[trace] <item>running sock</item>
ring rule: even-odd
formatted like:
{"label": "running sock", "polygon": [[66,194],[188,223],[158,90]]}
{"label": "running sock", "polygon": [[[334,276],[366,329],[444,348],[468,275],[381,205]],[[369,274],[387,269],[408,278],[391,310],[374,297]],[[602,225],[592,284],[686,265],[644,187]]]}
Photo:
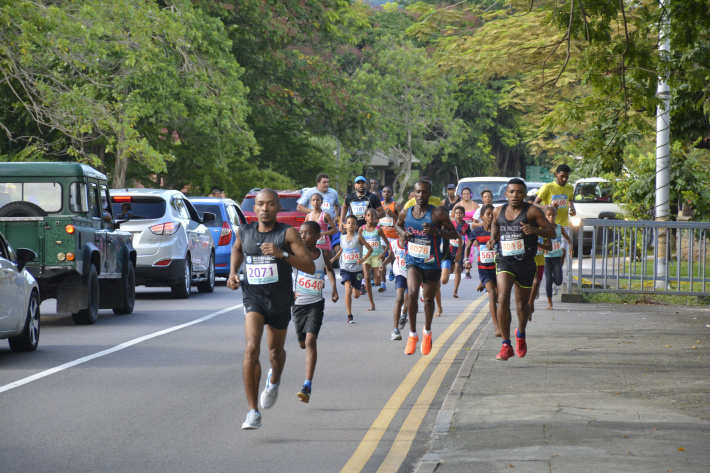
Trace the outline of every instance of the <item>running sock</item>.
{"label": "running sock", "polygon": [[525,334],[523,333],[522,335],[519,330],[520,329],[516,329],[518,339],[519,338],[525,338]]}
{"label": "running sock", "polygon": [[432,331],[431,333],[431,330],[428,330],[424,329],[423,330],[424,335],[431,335]]}
{"label": "running sock", "polygon": [[418,334],[415,332],[411,332],[411,330],[409,335],[410,337],[414,337],[418,338]]}
{"label": "running sock", "polygon": [[508,340],[504,340],[503,339],[502,344],[509,344],[507,345],[512,346],[511,341],[509,338]]}
{"label": "running sock", "polygon": [[267,382],[267,385],[268,389],[272,389],[279,386],[280,382],[279,384],[272,384],[270,380],[271,380],[271,378],[270,376]]}
{"label": "running sock", "polygon": [[312,381],[310,380],[305,380],[303,386],[304,387],[309,387],[307,388],[312,389]]}

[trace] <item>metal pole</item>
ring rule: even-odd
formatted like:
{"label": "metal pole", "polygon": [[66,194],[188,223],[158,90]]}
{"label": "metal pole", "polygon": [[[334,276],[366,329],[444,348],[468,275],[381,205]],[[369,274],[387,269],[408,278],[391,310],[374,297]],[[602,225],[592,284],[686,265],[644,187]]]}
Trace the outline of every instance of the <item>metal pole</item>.
{"label": "metal pole", "polygon": [[[670,212],[670,89],[665,77],[659,77],[657,95],[661,103],[657,110],[657,136],[656,169],[655,221],[668,221]],[[664,279],[667,271],[666,247],[667,229],[659,230],[655,244],[658,264],[657,275],[659,279]],[[662,59],[667,59],[670,53],[670,43],[669,38],[670,18],[666,17],[662,23],[659,33],[659,49]],[[667,5],[670,0],[660,0],[661,6]],[[664,285],[662,281],[658,281],[657,284]]]}

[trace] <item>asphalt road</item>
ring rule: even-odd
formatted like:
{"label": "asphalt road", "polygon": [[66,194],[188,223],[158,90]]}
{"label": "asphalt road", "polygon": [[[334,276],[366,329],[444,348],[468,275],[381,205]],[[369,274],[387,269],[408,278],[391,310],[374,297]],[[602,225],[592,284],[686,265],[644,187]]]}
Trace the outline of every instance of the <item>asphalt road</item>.
{"label": "asphalt road", "polygon": [[[43,303],[40,343],[35,353],[18,354],[10,352],[5,341],[0,342],[0,472],[111,472],[252,471],[264,472],[411,471],[425,451],[439,408],[475,334],[483,328],[481,309],[488,305],[475,291],[478,279],[463,280],[459,299],[450,298],[453,281],[444,287],[444,315],[433,322],[434,348],[430,356],[403,354],[405,341],[390,341],[394,287],[374,296],[378,311],[366,312],[366,297],[354,302],[355,325],[347,325],[344,302],[328,303],[319,341],[319,357],[310,404],[304,404],[295,397],[305,376],[305,352],[299,349],[292,325],[286,342],[287,361],[276,406],[262,412],[263,427],[255,431],[239,430],[248,410],[243,389],[241,370],[244,342],[241,291],[232,292],[219,279],[215,294],[200,294],[194,289],[190,300],[172,300],[168,289],[139,288],[135,312],[118,317],[103,309],[95,326],[74,326],[70,316],[56,315],[53,300]],[[264,340],[261,357],[264,376],[269,365]]]}

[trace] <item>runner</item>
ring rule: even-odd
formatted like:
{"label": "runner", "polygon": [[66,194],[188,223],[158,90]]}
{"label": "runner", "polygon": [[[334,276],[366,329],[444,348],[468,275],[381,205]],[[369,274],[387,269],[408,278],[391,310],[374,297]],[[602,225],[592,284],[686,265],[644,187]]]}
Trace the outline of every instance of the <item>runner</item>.
{"label": "runner", "polygon": [[548,239],[554,237],[555,232],[553,227],[545,218],[539,208],[525,202],[527,188],[523,179],[515,178],[509,181],[505,193],[508,203],[494,210],[492,224],[491,237],[487,243],[487,249],[491,250],[500,242],[495,260],[498,292],[498,321],[503,339],[501,350],[496,358],[504,361],[515,355],[510,340],[510,326],[511,322],[510,303],[511,292],[514,286],[518,323],[518,329],[516,333],[516,349],[518,357],[524,357],[527,352],[525,329],[529,318],[529,296],[536,272],[534,257],[537,251],[538,235]]}
{"label": "runner", "polygon": [[[345,287],[345,303],[348,314],[347,323],[354,324],[354,319],[352,313],[352,302],[353,294],[355,299],[359,298],[360,294],[363,274],[362,273],[362,266],[365,261],[371,254],[373,250],[361,235],[357,233],[358,226],[357,219],[354,215],[349,215],[345,220],[345,226],[346,234],[341,237],[341,247],[331,260],[331,263],[340,257],[340,266],[341,282]],[[362,252],[363,247],[367,248],[367,253],[363,259]]]}
{"label": "runner", "polygon": [[[447,245],[442,244],[442,251],[441,277],[435,298],[437,310],[433,317],[441,317],[443,310],[441,295],[441,286],[449,283],[450,274],[453,266],[454,273],[459,266],[458,262],[463,254],[464,245],[461,235],[458,231],[456,222],[452,222],[457,230],[457,237],[449,240]],[[458,286],[455,286],[453,297],[458,298],[457,292]],[[446,253],[443,252],[443,247],[446,247]],[[459,281],[460,283],[460,276],[458,273]],[[456,213],[462,213],[460,211]]]}
{"label": "runner", "polygon": [[[321,209],[331,216],[336,225],[337,225],[340,214],[340,208],[338,194],[335,190],[329,187],[329,175],[324,173],[319,173],[316,178],[316,186],[305,190],[302,195],[297,201],[297,211],[308,215],[312,209],[311,199],[313,194],[320,194],[322,198]],[[339,246],[340,232],[337,226],[332,228],[336,228],[335,233],[330,236],[331,249],[336,253]]]}
{"label": "runner", "polygon": [[403,237],[398,234],[397,239],[392,239],[389,241],[390,251],[386,261],[393,264],[393,270],[395,274],[395,286],[396,296],[393,314],[394,318],[394,328],[391,335],[391,340],[401,340],[402,338],[400,330],[404,328],[407,320],[406,316],[403,311],[405,303],[405,294],[407,290],[407,271],[405,257],[407,250],[407,244]]}
{"label": "runner", "polygon": [[450,214],[451,218],[453,218],[452,210],[455,205],[456,204],[461,201],[461,197],[456,194],[456,185],[452,183],[447,185],[447,197],[443,200],[443,205],[446,211]]}
{"label": "runner", "polygon": [[316,248],[323,250],[325,259],[330,260],[331,256],[331,244],[330,237],[338,231],[332,216],[322,209],[323,197],[317,192],[312,194],[310,204],[313,210],[307,215],[306,220],[315,222],[319,225],[320,231],[320,236],[316,244]]}
{"label": "runner", "polygon": [[[565,164],[561,164],[556,168],[555,175],[555,181],[544,185],[539,190],[534,203],[544,210],[544,206],[553,206],[557,211],[557,215],[555,223],[562,225],[565,229],[566,233],[570,233],[570,227],[569,216],[576,216],[576,211],[572,197],[574,193],[574,187],[568,183],[571,171],[570,167]],[[568,244],[567,240],[563,240],[562,245],[561,264],[564,267]]]}
{"label": "runner", "polygon": [[389,242],[382,229],[377,227],[377,214],[374,209],[370,208],[365,213],[366,224],[359,229],[359,233],[372,249],[371,255],[365,259],[363,267],[364,272],[363,276],[365,281],[368,296],[370,303],[370,307],[366,311],[372,311],[376,310],[373,298],[373,293],[370,278],[374,274],[374,282],[375,286],[380,286],[379,292],[383,291],[380,281],[380,273],[379,269],[385,257],[383,244],[389,246]]}
{"label": "runner", "polygon": [[[530,312],[528,321],[532,321],[532,317],[535,310],[534,302],[539,296],[539,290],[544,272],[545,262],[544,250],[552,250],[552,246],[549,239],[545,239],[539,236],[537,251],[535,259],[537,270],[531,291],[529,303],[530,307]],[[535,195],[528,195],[526,199],[527,203],[534,203]]]}
{"label": "runner", "polygon": [[259,358],[262,335],[266,324],[268,347],[271,367],[267,375],[266,385],[260,399],[262,408],[270,408],[277,399],[279,382],[286,359],[284,345],[294,297],[291,285],[291,266],[312,275],[315,271],[315,265],[296,230],[288,225],[276,221],[277,214],[281,209],[277,192],[271,189],[263,189],[256,195],[254,206],[258,221],[240,226],[232,248],[230,274],[227,284],[230,289],[237,290],[241,285],[238,275],[242,262],[246,261],[245,276],[242,289],[245,318],[245,334],[246,340],[243,365],[243,376],[246,395],[250,410],[242,426],[243,430],[258,429],[262,424],[257,402],[261,371]]}
{"label": "runner", "polygon": [[[497,307],[497,298],[498,298],[495,268],[495,253],[497,248],[488,249],[486,245],[491,237],[491,229],[493,217],[493,208],[492,204],[484,204],[481,208],[481,218],[483,225],[469,230],[469,241],[467,244],[465,254],[472,254],[468,252],[472,246],[479,246],[477,263],[479,278],[479,285],[476,290],[481,293],[484,289],[488,292],[489,298],[489,307],[495,330],[495,337],[501,337],[501,332],[498,320]],[[470,268],[473,262],[473,258],[469,258],[466,265]]]}
{"label": "runner", "polygon": [[[313,221],[307,221],[300,226],[300,234],[306,248],[314,261],[315,267],[315,273],[309,274],[294,268],[295,298],[295,304],[293,308],[293,317],[300,348],[306,350],[306,377],[302,388],[297,395],[302,402],[308,403],[312,392],[312,382],[317,361],[317,340],[323,319],[325,302],[323,297],[324,279],[326,271],[332,288],[331,300],[335,304],[338,300],[338,293],[330,259],[325,258],[326,250],[316,248],[316,243],[319,239],[320,229],[319,225]],[[314,194],[313,199],[319,194]]]}
{"label": "runner", "polygon": [[410,335],[404,352],[409,355],[413,354],[419,339],[416,330],[416,322],[420,284],[422,288],[425,315],[424,332],[421,348],[422,355],[429,355],[432,344],[431,324],[434,311],[434,299],[441,276],[441,262],[440,245],[442,237],[449,239],[457,235],[456,231],[443,208],[435,207],[428,203],[431,195],[431,182],[421,179],[414,185],[416,205],[400,213],[396,226],[397,231],[408,243],[408,249],[405,258],[407,269],[407,279],[409,298]]}
{"label": "runner", "polygon": [[[492,204],[493,202],[493,195],[491,190],[486,189],[481,192],[481,197],[483,204],[481,205]],[[482,206],[476,209],[474,214],[472,223],[469,225],[472,227],[482,226],[482,221],[480,215],[481,210]]]}
{"label": "runner", "polygon": [[547,310],[553,310],[552,296],[553,294],[553,282],[555,285],[554,290],[554,294],[558,293],[557,286],[562,284],[563,275],[562,266],[562,240],[563,238],[570,243],[570,257],[574,256],[569,237],[563,226],[555,223],[556,219],[556,209],[553,207],[548,207],[545,211],[545,216],[556,230],[555,236],[551,241],[551,251],[547,251],[544,256],[545,258],[545,266],[546,294],[548,301],[548,305]]}
{"label": "runner", "polygon": [[355,191],[345,197],[343,207],[341,208],[340,219],[341,233],[345,233],[345,227],[344,223],[346,215],[354,215],[356,218],[357,226],[356,231],[366,223],[365,218],[365,213],[368,208],[374,208],[377,212],[377,218],[385,217],[385,213],[379,198],[366,189],[367,180],[362,176],[357,176],[354,181]]}
{"label": "runner", "polygon": [[[382,190],[383,199],[381,202],[383,208],[385,212],[385,216],[379,219],[379,224],[388,240],[396,240],[398,237],[394,224],[397,219],[399,214],[402,210],[400,205],[393,200],[393,191],[391,186],[385,186]],[[386,274],[386,262],[383,262],[381,276],[384,284],[384,278]],[[392,281],[396,278],[391,268],[388,280]],[[387,253],[389,254],[389,248]]]}
{"label": "runner", "polygon": [[[454,240],[455,239],[450,240],[451,253],[455,253],[455,258],[453,258],[454,270],[454,277],[455,279],[453,297],[458,299],[458,290],[461,280],[461,274],[466,253],[464,247],[463,236],[468,235],[469,231],[469,225],[463,221],[463,218],[465,213],[463,208],[459,207],[454,211],[454,225],[461,238]],[[442,266],[442,284],[446,284],[448,281],[448,274],[444,282],[444,269]]]}
{"label": "runner", "polygon": [[369,181],[369,191],[377,196],[380,201],[384,198],[383,197],[382,192],[379,191],[379,183],[378,179],[374,178],[370,178]]}

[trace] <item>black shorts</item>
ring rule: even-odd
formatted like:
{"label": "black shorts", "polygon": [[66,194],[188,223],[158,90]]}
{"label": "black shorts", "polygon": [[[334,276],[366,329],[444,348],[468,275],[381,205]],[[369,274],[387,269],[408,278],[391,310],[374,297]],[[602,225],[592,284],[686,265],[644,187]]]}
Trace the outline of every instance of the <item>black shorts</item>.
{"label": "black shorts", "polygon": [[244,299],[243,298],[244,310],[245,315],[250,312],[256,312],[262,316],[265,324],[270,326],[275,329],[280,330],[286,330],[291,318],[291,312],[290,307],[283,311],[275,312],[269,312],[262,305],[257,302]]}
{"label": "black shorts", "polygon": [[534,279],[537,273],[537,266],[533,258],[524,258],[519,260],[515,258],[503,257],[497,254],[495,259],[496,265],[496,274],[505,273],[512,274],[520,287],[528,289],[532,287]]}
{"label": "black shorts", "polygon": [[410,268],[415,268],[422,276],[422,283],[433,281],[439,281],[441,278],[442,269],[423,269],[415,264],[407,264],[407,270],[409,271]]}
{"label": "black shorts", "polygon": [[356,290],[361,291],[362,284],[363,272],[361,271],[353,272],[342,269],[340,270],[341,280],[341,284],[345,285],[347,281],[350,282],[353,289],[358,289]]}
{"label": "black shorts", "polygon": [[325,300],[304,305],[293,305],[293,319],[299,341],[305,341],[306,335],[308,332],[314,334],[317,338],[323,321]]}

